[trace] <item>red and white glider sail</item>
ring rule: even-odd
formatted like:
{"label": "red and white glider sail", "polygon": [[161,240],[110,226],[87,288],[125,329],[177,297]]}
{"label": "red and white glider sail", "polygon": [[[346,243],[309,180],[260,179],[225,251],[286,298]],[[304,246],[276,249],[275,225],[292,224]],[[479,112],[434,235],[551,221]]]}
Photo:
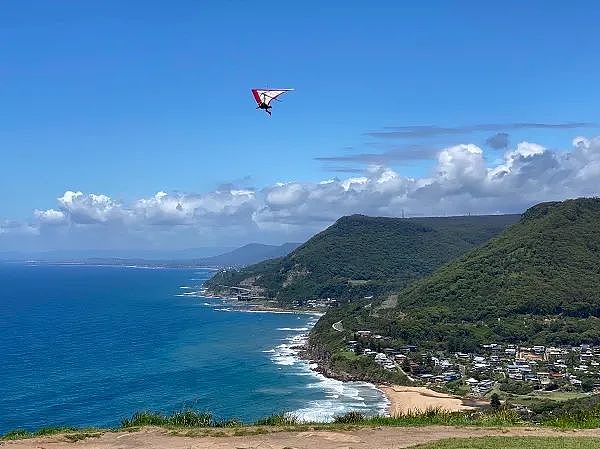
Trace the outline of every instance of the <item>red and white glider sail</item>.
{"label": "red and white glider sail", "polygon": [[285,93],[294,90],[292,89],[252,89],[252,93],[258,105],[264,104],[268,106],[270,105],[271,101],[275,99],[281,95]]}

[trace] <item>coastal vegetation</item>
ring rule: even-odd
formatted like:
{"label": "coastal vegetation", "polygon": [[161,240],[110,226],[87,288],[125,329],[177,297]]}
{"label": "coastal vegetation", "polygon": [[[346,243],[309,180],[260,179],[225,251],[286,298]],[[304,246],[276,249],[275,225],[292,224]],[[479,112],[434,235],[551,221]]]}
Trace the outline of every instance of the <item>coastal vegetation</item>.
{"label": "coastal vegetation", "polygon": [[592,408],[572,410],[567,407],[560,410],[555,410],[536,420],[529,419],[504,406],[473,411],[451,412],[438,409],[430,409],[420,412],[409,412],[395,416],[369,416],[354,411],[338,416],[330,423],[306,422],[298,420],[292,413],[275,414],[251,423],[244,423],[235,419],[216,419],[208,412],[187,409],[168,414],[147,411],[135,413],[132,417],[123,420],[117,428],[108,429],[63,427],[46,427],[35,431],[17,429],[0,436],[0,440],[12,440],[60,434],[70,441],[98,437],[104,432],[115,431],[135,431],[148,426],[165,428],[176,432],[186,430],[185,436],[216,436],[247,435],[285,431],[334,430],[348,430],[364,427],[417,427],[437,425],[461,427],[465,426],[484,427],[518,427],[522,426],[567,429],[587,429],[600,427],[600,406],[597,402]]}
{"label": "coastal vegetation", "polygon": [[37,430],[33,431],[21,428],[7,432],[3,435],[0,435],[0,441],[6,441],[23,439],[55,435],[64,435],[66,439],[72,442],[87,438],[92,438],[100,436],[107,429],[87,428],[81,428],[62,426],[52,426],[48,427],[43,427]]}

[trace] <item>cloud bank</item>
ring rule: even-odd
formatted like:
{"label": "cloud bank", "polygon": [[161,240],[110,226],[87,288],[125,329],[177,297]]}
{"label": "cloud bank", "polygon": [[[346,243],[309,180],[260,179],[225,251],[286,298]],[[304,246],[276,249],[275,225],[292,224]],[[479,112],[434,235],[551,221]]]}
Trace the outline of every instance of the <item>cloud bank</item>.
{"label": "cloud bank", "polygon": [[443,127],[432,125],[386,127],[379,131],[375,131],[367,133],[368,136],[380,138],[395,139],[402,139],[425,138],[453,135],[462,135],[485,131],[503,131],[533,129],[553,130],[562,129],[595,128],[600,127],[600,124],[591,122],[544,123],[520,122],[514,123],[496,123],[480,124],[452,127]]}
{"label": "cloud bank", "polygon": [[535,143],[521,142],[505,152],[501,160],[490,166],[486,161],[482,148],[473,144],[459,144],[439,151],[434,168],[427,176],[418,178],[406,177],[388,167],[374,164],[358,176],[314,182],[284,182],[258,189],[236,189],[231,186],[223,186],[218,190],[202,193],[159,192],[151,196],[127,202],[117,200],[105,194],[67,191],[50,208],[34,210],[32,222],[0,221],[0,243],[21,241],[25,238],[48,242],[76,242],[79,246],[96,247],[101,241],[117,245],[128,244],[170,246],[190,246],[231,242],[300,240],[327,226],[341,216],[355,213],[390,216],[411,215],[461,215],[466,214],[517,213],[537,202],[600,194],[600,138],[576,137],[571,148],[564,150],[551,150]]}

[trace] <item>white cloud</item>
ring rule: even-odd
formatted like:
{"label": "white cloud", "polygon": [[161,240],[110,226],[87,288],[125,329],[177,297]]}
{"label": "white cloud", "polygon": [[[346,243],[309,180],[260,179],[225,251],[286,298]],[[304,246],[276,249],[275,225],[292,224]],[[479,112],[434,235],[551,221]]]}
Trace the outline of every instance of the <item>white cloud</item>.
{"label": "white cloud", "polygon": [[501,159],[492,164],[487,163],[482,149],[472,144],[457,145],[442,150],[430,175],[418,178],[406,177],[388,167],[370,166],[362,176],[311,182],[281,182],[258,191],[226,188],[206,193],[184,193],[159,191],[154,195],[127,203],[113,199],[107,195],[69,191],[63,194],[54,208],[34,211],[35,222],[29,225],[7,222],[0,223],[0,234],[30,233],[63,227],[82,233],[89,229],[96,233],[101,229],[121,233],[125,238],[133,233],[153,239],[156,235],[187,236],[190,246],[218,237],[224,242],[233,235],[264,240],[264,234],[301,239],[324,227],[343,215],[358,213],[377,215],[399,216],[403,210],[410,215],[476,214],[520,211],[537,202],[600,194],[600,138],[575,137],[572,148],[565,151],[553,151],[534,143],[522,142],[507,151]]}
{"label": "white cloud", "polygon": [[37,235],[39,234],[39,230],[37,226],[19,222],[12,220],[0,220],[0,236],[14,236],[21,237],[19,236]]}
{"label": "white cloud", "polygon": [[128,212],[121,203],[115,201],[106,195],[102,194],[85,194],[81,192],[66,191],[63,196],[58,199],[62,212],[68,216],[71,222],[78,224],[84,224],[107,223],[123,220],[127,217]]}
{"label": "white cloud", "polygon": [[34,209],[34,215],[42,224],[57,225],[64,224],[66,221],[66,217],[65,213],[59,210],[54,209],[50,209],[44,210]]}

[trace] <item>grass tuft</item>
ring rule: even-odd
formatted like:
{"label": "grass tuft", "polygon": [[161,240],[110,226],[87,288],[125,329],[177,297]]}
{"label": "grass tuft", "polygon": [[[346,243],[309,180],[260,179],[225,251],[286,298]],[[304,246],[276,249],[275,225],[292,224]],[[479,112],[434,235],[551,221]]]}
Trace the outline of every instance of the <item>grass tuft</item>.
{"label": "grass tuft", "polygon": [[[205,412],[200,412],[189,409],[175,412],[170,415],[166,415],[156,412],[144,411],[135,413],[132,417],[122,420],[121,427],[126,428],[148,426],[197,427],[217,427],[217,423],[214,420],[212,414]],[[234,420],[226,421],[230,426]]]}
{"label": "grass tuft", "polygon": [[484,426],[488,427],[505,426],[513,426],[525,423],[518,414],[511,410],[502,409],[495,411],[483,412],[479,411],[471,412],[451,412],[436,408],[430,408],[423,412],[419,411],[410,411],[404,414],[391,417],[385,416],[361,417],[361,414],[356,412],[350,412],[335,419],[334,423],[345,424],[352,424],[378,426],[415,426],[438,425],[463,426]]}
{"label": "grass tuft", "polygon": [[555,416],[549,417],[543,420],[541,424],[545,426],[568,429],[600,428],[600,407],[596,407],[588,410],[580,410],[573,412],[568,412]]}
{"label": "grass tuft", "polygon": [[0,440],[14,440],[61,434],[69,435],[75,432],[85,432],[89,434],[96,433],[100,434],[99,429],[79,429],[74,427],[58,426],[49,426],[47,427],[43,427],[35,431],[31,431],[26,429],[20,428],[12,430],[0,436]]}
{"label": "grass tuft", "polygon": [[[144,426],[155,426],[169,428],[175,431],[198,432],[202,434],[208,432],[212,435],[226,428],[233,429],[222,434],[248,435],[279,431],[296,431],[326,429],[345,429],[374,426],[423,426],[434,425],[488,427],[510,427],[524,425],[536,425],[564,429],[600,428],[600,404],[590,409],[567,411],[544,419],[539,422],[524,419],[516,412],[507,408],[491,409],[481,411],[451,412],[436,408],[432,408],[425,411],[411,411],[398,416],[367,416],[362,413],[354,411],[335,417],[332,423],[301,422],[293,413],[280,413],[271,415],[249,424],[236,419],[222,420],[215,419],[211,413],[187,409],[175,412],[169,415],[157,412],[144,411],[136,413],[129,418],[122,420],[120,430],[135,431]],[[12,440],[57,434],[62,434],[68,439],[74,441],[85,438],[100,436],[107,429],[79,429],[71,427],[45,427],[35,431],[20,428],[8,432],[0,436],[0,440]]]}
{"label": "grass tuft", "polygon": [[275,426],[279,427],[284,426],[295,425],[299,424],[298,418],[293,415],[289,413],[277,413],[269,416],[255,421],[254,425],[261,426],[261,425],[270,426]]}

